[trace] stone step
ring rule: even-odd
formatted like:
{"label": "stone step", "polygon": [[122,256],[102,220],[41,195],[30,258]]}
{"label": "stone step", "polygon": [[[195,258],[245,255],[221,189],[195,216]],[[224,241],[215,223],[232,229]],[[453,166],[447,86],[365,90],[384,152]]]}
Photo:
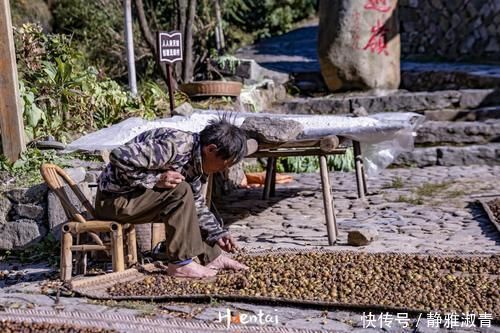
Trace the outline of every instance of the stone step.
{"label": "stone step", "polygon": [[499,106],[495,106],[473,109],[452,109],[430,110],[423,112],[427,120],[436,121],[484,121],[490,119],[500,119],[500,104]]}
{"label": "stone step", "polygon": [[484,122],[472,121],[474,122],[458,121],[453,122],[447,121],[425,121],[417,130],[417,136],[415,140],[415,144],[428,144],[447,143],[463,145],[464,144],[484,144],[490,142],[500,141],[500,120],[491,119]]}
{"label": "stone step", "polygon": [[349,114],[359,107],[365,108],[369,113],[390,112],[394,111],[405,112],[423,112],[431,110],[454,109],[472,109],[481,107],[494,106],[500,105],[500,95],[496,89],[466,89],[464,90],[450,90],[430,92],[410,92],[406,91],[386,92],[375,95],[374,92],[365,92],[334,94],[326,97],[306,98],[297,98],[278,102],[273,105],[271,112],[282,113],[307,114]]}
{"label": "stone step", "polygon": [[392,165],[397,166],[426,167],[429,166],[454,166],[477,165],[500,165],[500,143],[490,143],[483,145],[475,145],[458,147],[448,146],[444,146],[421,148],[416,148],[410,152],[401,154]]}
{"label": "stone step", "polygon": [[[420,63],[415,66],[415,63],[402,61],[400,89],[414,92],[419,91],[455,90],[466,89],[491,89],[500,86],[500,73],[498,66],[478,65],[471,65],[467,68],[460,67],[454,68],[457,64],[448,64],[434,63],[426,64]],[[317,71],[306,72],[303,71],[290,74],[291,84],[296,87],[304,94],[327,93],[328,89],[323,79],[321,72]]]}

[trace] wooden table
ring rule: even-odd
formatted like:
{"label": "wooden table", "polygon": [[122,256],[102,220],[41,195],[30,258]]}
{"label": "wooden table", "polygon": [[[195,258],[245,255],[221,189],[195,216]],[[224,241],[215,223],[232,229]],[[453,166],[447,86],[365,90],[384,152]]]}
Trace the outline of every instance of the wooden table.
{"label": "wooden table", "polygon": [[[320,164],[320,172],[322,187],[325,216],[327,224],[327,228],[329,245],[333,245],[337,239],[338,232],[334,207],[334,203],[328,174],[327,159],[327,155],[344,154],[348,151],[346,147],[339,147],[340,143],[346,142],[345,138],[332,135],[315,139],[308,139],[292,141],[280,144],[259,144],[257,152],[247,157],[254,158],[263,157],[267,158],[266,174],[263,195],[263,200],[268,200],[270,196],[275,196],[276,174],[276,160],[278,157],[299,156],[318,156]],[[355,166],[358,195],[359,198],[364,198],[366,194],[366,181],[360,146],[359,142],[353,140],[353,144],[355,159]]]}

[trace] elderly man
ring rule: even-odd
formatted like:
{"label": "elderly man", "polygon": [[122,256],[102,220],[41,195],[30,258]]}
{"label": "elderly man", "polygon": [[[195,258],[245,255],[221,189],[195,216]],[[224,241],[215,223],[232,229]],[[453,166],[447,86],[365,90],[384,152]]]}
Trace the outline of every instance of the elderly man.
{"label": "elderly man", "polygon": [[[225,170],[243,159],[247,152],[247,139],[244,131],[223,118],[212,121],[198,134],[167,128],[161,128],[147,131],[139,135],[126,144],[113,150],[110,155],[110,162],[100,177],[96,201],[96,214],[98,218],[115,220],[125,223],[134,223],[161,222],[165,223],[168,266],[168,274],[177,277],[202,278],[214,276],[219,269],[228,269],[241,270],[247,267],[221,254],[221,249],[231,253],[236,247],[235,241],[228,232],[222,228],[218,221],[205,204],[205,199],[201,192],[202,183],[206,183],[207,175]],[[201,265],[192,260],[196,257],[200,259]]]}

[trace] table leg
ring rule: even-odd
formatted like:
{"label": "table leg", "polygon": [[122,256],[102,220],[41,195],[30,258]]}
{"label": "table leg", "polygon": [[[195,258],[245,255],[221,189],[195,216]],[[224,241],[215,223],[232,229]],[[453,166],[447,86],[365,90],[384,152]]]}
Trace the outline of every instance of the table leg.
{"label": "table leg", "polygon": [[355,161],[355,165],[356,179],[358,194],[358,198],[364,198],[367,192],[366,182],[363,162],[362,158],[362,154],[360,146],[360,143],[357,141],[353,141],[353,145]]}
{"label": "table leg", "polygon": [[265,183],[263,194],[263,200],[268,200],[270,196],[272,184],[272,179],[273,171],[275,163],[275,158],[270,156],[267,160],[266,170]]}
{"label": "table leg", "polygon": [[337,236],[337,232],[336,219],[334,209],[334,204],[331,192],[331,188],[328,173],[327,163],[325,155],[319,155],[320,163],[320,170],[322,186],[325,215],[327,224],[327,229],[328,235],[329,245],[333,245],[336,241]]}
{"label": "table leg", "polygon": [[277,162],[277,158],[273,158],[272,174],[271,181],[270,196],[273,197],[276,195],[276,178],[277,170],[276,166]]}

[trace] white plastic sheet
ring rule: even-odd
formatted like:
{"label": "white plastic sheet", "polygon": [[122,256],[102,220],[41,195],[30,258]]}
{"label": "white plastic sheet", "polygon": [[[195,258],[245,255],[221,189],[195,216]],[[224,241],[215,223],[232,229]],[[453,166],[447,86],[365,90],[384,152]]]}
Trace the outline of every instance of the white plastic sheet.
{"label": "white plastic sheet", "polygon": [[[304,131],[300,138],[312,138],[333,135],[343,136],[361,143],[366,170],[369,175],[373,175],[389,165],[400,153],[412,150],[413,146],[416,127],[423,121],[424,117],[414,113],[389,112],[376,114],[364,117],[353,117],[329,115],[301,115],[254,113],[231,113],[230,117],[235,125],[240,126],[246,117],[265,116],[275,118],[290,119],[303,123]],[[152,121],[147,121],[140,118],[130,118],[120,123],[84,136],[74,141],[67,146],[67,151],[89,151],[110,150],[125,143],[144,131],[161,127],[167,127],[194,132],[199,132],[206,126],[209,120],[223,116],[227,112],[219,111],[196,111],[190,117],[176,116],[169,118]]]}

